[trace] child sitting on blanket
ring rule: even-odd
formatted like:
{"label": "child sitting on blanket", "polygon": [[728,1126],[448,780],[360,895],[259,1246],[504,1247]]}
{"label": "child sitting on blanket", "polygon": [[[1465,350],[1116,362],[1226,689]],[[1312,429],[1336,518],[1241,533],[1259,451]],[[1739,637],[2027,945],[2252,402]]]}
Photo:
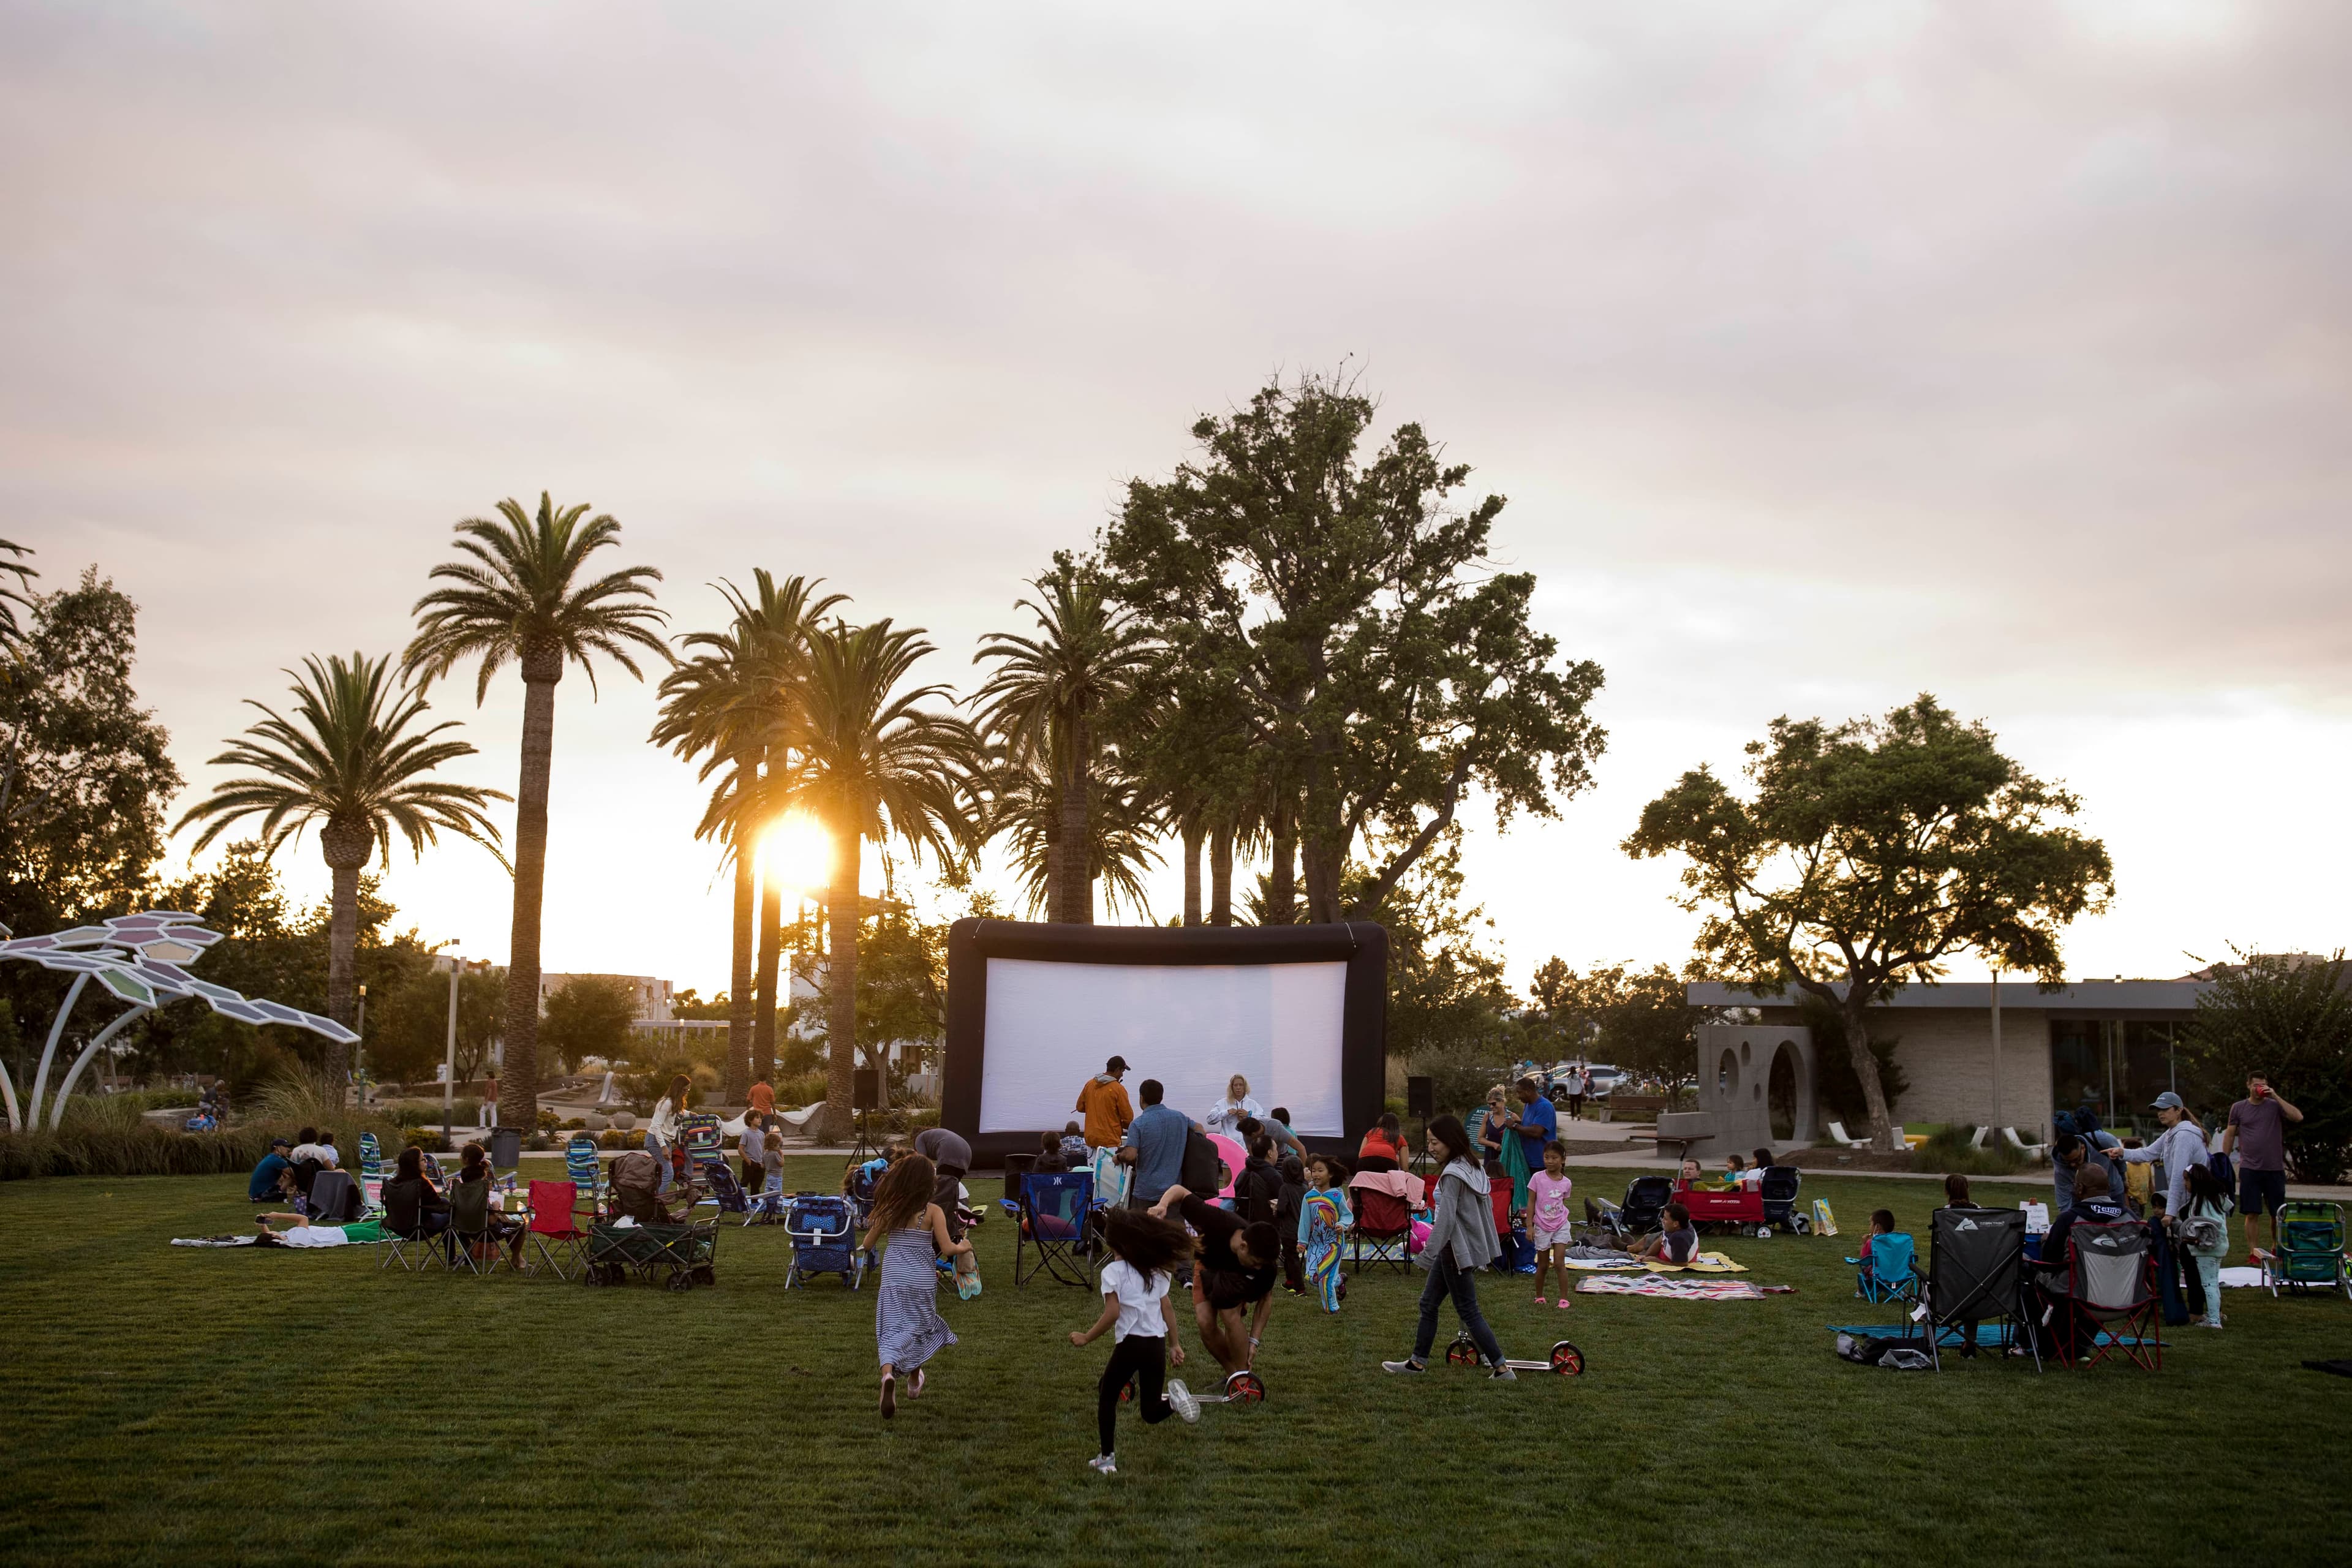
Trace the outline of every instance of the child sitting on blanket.
{"label": "child sitting on blanket", "polygon": [[1341,1237],[1351,1219],[1350,1208],[1334,1163],[1328,1156],[1317,1155],[1309,1158],[1305,1170],[1310,1184],[1303,1198],[1297,1237],[1305,1254],[1307,1285],[1327,1312],[1336,1312],[1339,1306],[1341,1283],[1339,1259]]}
{"label": "child sitting on blanket", "polygon": [[1669,1203],[1662,1213],[1663,1232],[1639,1238],[1628,1249],[1633,1256],[1680,1266],[1691,1263],[1697,1255],[1697,1235],[1691,1226],[1687,1208],[1680,1203]]}

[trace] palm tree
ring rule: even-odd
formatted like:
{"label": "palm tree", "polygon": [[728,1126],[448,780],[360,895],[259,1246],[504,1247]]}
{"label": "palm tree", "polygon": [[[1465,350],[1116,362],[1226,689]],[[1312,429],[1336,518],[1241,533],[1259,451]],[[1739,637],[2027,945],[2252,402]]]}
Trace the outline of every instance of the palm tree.
{"label": "palm tree", "polygon": [[[1123,903],[1147,923],[1151,920],[1144,876],[1163,860],[1154,840],[1160,824],[1144,784],[1119,771],[1097,774],[1090,791],[1090,809],[1076,856],[1087,868],[1087,903],[1081,913],[1091,923],[1094,882],[1101,881],[1106,910],[1115,912]],[[1025,764],[999,764],[987,777],[992,803],[988,832],[1009,834],[1012,858],[1032,910],[1051,907],[1056,874],[1073,859],[1055,774],[1035,759]],[[1187,891],[1192,901],[1190,924],[1198,924],[1197,856]]]}
{"label": "palm tree", "polygon": [[793,752],[796,764],[780,790],[782,804],[801,806],[829,828],[837,845],[827,910],[830,946],[827,966],[829,1068],[825,1117],[835,1136],[847,1127],[856,1039],[860,846],[899,839],[919,858],[928,852],[948,864],[969,851],[977,841],[979,739],[964,720],[921,705],[951,698],[944,685],[898,689],[913,664],[933,650],[919,628],[898,629],[887,619],[855,628],[838,621],[811,633],[799,710],[786,719],[777,741]]}
{"label": "palm tree", "polygon": [[[809,635],[824,614],[846,600],[843,595],[813,595],[816,584],[795,575],[779,584],[765,569],[754,569],[754,592],[748,597],[729,582],[719,586],[733,613],[728,630],[688,634],[680,647],[694,655],[664,677],[662,712],[650,737],[687,759],[709,752],[698,776],[703,782],[719,775],[696,835],[727,844],[734,868],[734,918],[729,1055],[723,1094],[728,1104],[742,1103],[751,1082],[772,1072],[781,941],[782,893],[772,878],[763,896],[756,887],[754,865],[760,837],[775,816],[768,783],[789,758],[768,759],[767,748],[796,697]],[[757,990],[753,974],[754,942],[758,948]]]}
{"label": "palm tree", "polygon": [[[974,660],[996,659],[997,670],[972,700],[982,706],[981,726],[1004,746],[1016,768],[1040,760],[1054,777],[1063,820],[1056,845],[1076,845],[1087,839],[1092,780],[1107,750],[1098,720],[1106,708],[1125,699],[1149,669],[1153,644],[1132,618],[1111,601],[1098,573],[1061,553],[1052,572],[1033,581],[1043,603],[1023,598],[1015,605],[1034,615],[1041,636],[1032,638],[995,633],[985,638]],[[1061,853],[1048,920],[1091,924],[1089,858]]]}
{"label": "palm tree", "polygon": [[17,580],[12,588],[0,581],[0,648],[13,647],[24,640],[26,630],[17,621],[16,607],[21,606],[29,611],[35,604],[28,593],[31,579],[40,574],[20,558],[33,553],[28,548],[0,538],[0,580],[12,575]]}
{"label": "palm tree", "polygon": [[525,690],[515,838],[515,874],[500,1112],[501,1124],[527,1129],[535,1124],[541,940],[555,689],[568,662],[579,663],[596,688],[592,656],[602,655],[641,679],[633,647],[668,657],[652,625],[667,617],[648,602],[658,570],[636,565],[589,580],[583,569],[591,552],[618,543],[619,523],[604,513],[583,521],[586,504],[558,510],[544,491],[535,519],[511,499],[499,501],[498,520],[467,519],[454,525],[460,559],[436,566],[429,578],[450,584],[426,593],[414,606],[419,630],[404,654],[403,667],[426,686],[467,659],[478,659],[478,706],[496,672],[510,660],[519,666]]}
{"label": "palm tree", "polygon": [[[265,716],[210,764],[255,770],[255,775],[226,780],[184,815],[173,832],[197,822],[207,824],[190,851],[198,854],[233,824],[258,815],[265,858],[314,823],[332,879],[327,1012],[337,1023],[352,1025],[360,873],[374,850],[388,865],[392,833],[399,830],[415,856],[445,828],[498,851],[499,830],[484,814],[488,802],[510,798],[499,791],[438,781],[428,776],[443,764],[477,752],[469,742],[435,738],[459,725],[454,721],[415,729],[428,706],[419,690],[394,685],[389,657],[373,659],[355,652],[348,661],[339,656],[305,659],[305,673],[294,675],[292,717],[249,700]],[[330,1046],[329,1081],[340,1087],[344,1068],[343,1044]]]}

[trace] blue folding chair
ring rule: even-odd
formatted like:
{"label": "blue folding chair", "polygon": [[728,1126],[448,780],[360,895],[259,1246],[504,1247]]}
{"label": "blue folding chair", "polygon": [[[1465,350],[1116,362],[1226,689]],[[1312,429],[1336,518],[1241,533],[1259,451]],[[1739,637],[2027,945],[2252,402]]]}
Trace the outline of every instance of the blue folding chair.
{"label": "blue folding chair", "polygon": [[604,1177],[604,1168],[594,1139],[584,1131],[574,1133],[565,1145],[566,1178],[574,1185],[580,1196],[585,1198],[592,1216],[603,1217],[605,1208],[606,1188]]}
{"label": "blue folding chair", "polygon": [[1856,1294],[1874,1305],[1893,1301],[1916,1305],[1921,1280],[1916,1264],[1916,1242],[1908,1233],[1895,1232],[1882,1235],[1874,1233],[1864,1237],[1859,1257],[1846,1258],[1847,1263],[1857,1265]]}
{"label": "blue folding chair", "polygon": [[[1062,1282],[1089,1288],[1093,1282],[1095,1246],[1092,1173],[1032,1173],[1022,1177],[1019,1226],[1016,1236],[1016,1287],[1041,1271]],[[1034,1247],[1037,1258],[1024,1266],[1024,1251]]]}

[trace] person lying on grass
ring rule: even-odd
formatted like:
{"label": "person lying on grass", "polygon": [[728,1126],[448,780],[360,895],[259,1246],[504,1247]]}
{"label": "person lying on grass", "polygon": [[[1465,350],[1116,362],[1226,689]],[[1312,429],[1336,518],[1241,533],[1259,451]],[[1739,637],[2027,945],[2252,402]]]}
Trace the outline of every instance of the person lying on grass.
{"label": "person lying on grass", "polygon": [[1636,1239],[1628,1249],[1632,1256],[1677,1265],[1687,1265],[1697,1256],[1696,1233],[1691,1226],[1687,1208],[1679,1202],[1666,1205],[1662,1214],[1663,1231]]}
{"label": "person lying on grass", "polygon": [[[1169,1186],[1149,1213],[1165,1218],[1172,1208],[1201,1238],[1192,1284],[1197,1327],[1204,1345],[1229,1373],[1250,1368],[1270,1310],[1270,1296],[1278,1270],[1278,1235],[1270,1221],[1249,1222],[1193,1194],[1180,1184]],[[1244,1332],[1243,1313],[1255,1305],[1255,1320]]]}

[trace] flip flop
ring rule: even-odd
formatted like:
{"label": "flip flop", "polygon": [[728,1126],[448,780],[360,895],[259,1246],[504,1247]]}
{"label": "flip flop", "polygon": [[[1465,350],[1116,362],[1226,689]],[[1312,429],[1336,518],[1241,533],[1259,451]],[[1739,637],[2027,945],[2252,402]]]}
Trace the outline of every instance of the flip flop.
{"label": "flip flop", "polygon": [[908,1392],[908,1396],[910,1400],[920,1397],[925,1386],[926,1377],[923,1369],[919,1368],[913,1373]]}
{"label": "flip flop", "polygon": [[886,1420],[894,1417],[897,1406],[896,1393],[896,1374],[887,1374],[881,1379],[879,1400],[880,1415]]}

